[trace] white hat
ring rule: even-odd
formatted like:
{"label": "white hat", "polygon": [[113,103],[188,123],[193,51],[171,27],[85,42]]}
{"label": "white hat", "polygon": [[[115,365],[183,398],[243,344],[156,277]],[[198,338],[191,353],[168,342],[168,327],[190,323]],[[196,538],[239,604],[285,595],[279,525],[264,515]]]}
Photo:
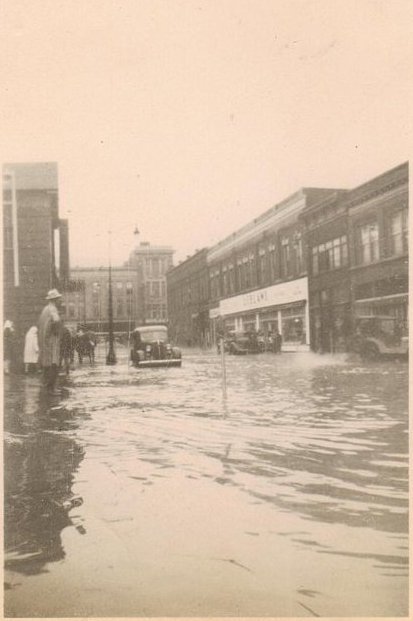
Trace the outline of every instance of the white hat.
{"label": "white hat", "polygon": [[59,298],[63,297],[62,296],[58,291],[57,289],[52,289],[51,291],[50,289],[45,299],[47,300],[51,300]]}

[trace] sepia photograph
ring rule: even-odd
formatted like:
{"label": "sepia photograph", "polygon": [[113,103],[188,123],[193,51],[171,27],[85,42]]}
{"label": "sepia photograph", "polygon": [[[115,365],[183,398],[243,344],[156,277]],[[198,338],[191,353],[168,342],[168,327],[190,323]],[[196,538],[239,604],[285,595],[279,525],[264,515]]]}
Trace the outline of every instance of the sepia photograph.
{"label": "sepia photograph", "polygon": [[3,618],[100,618],[409,618],[409,150],[412,138],[413,3],[407,0],[4,0],[1,9],[2,136],[3,488]]}

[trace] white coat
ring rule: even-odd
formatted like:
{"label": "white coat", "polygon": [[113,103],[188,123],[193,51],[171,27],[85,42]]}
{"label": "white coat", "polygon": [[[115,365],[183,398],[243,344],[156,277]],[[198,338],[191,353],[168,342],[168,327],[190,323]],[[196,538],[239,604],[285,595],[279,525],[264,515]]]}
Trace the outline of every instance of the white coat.
{"label": "white coat", "polygon": [[36,326],[32,326],[27,332],[25,337],[24,358],[24,364],[36,364],[38,361],[39,355],[38,334],[38,330]]}

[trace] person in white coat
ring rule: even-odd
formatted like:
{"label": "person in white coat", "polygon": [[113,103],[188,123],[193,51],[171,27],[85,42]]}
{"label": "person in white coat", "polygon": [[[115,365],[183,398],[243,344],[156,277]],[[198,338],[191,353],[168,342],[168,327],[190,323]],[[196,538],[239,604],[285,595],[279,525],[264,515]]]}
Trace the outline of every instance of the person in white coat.
{"label": "person in white coat", "polygon": [[27,373],[32,369],[36,369],[39,357],[38,333],[38,329],[36,326],[32,326],[28,331],[25,336],[24,357],[25,373]]}

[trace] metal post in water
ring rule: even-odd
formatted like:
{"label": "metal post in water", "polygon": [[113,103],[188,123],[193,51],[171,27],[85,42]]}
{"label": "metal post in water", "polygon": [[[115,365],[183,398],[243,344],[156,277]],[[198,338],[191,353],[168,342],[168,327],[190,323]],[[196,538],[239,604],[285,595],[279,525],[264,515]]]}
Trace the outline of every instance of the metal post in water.
{"label": "metal post in water", "polygon": [[222,365],[222,370],[223,392],[223,398],[226,399],[227,397],[227,389],[226,372],[225,357],[224,338],[221,337],[220,340],[221,361]]}
{"label": "metal post in water", "polygon": [[111,247],[109,244],[109,273],[108,294],[109,298],[108,303],[109,343],[109,350],[106,359],[106,365],[115,365],[117,361],[114,349],[113,317],[113,310],[112,287],[111,260],[111,255],[110,251]]}

